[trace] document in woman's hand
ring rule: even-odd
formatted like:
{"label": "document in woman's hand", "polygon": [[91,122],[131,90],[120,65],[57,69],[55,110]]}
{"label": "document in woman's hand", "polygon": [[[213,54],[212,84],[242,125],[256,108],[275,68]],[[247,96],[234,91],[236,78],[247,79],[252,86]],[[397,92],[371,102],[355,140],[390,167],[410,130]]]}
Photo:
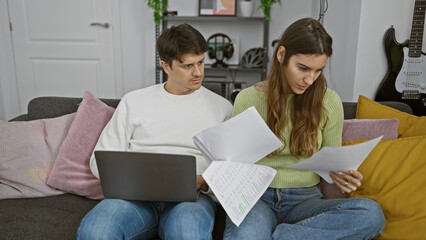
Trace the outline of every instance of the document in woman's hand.
{"label": "document in woman's hand", "polygon": [[334,183],[329,174],[330,171],[348,171],[351,169],[357,170],[360,165],[366,158],[372,150],[379,142],[382,139],[383,135],[369,141],[358,144],[345,146],[336,146],[324,147],[319,151],[309,158],[299,163],[292,165],[286,167],[291,168],[303,169],[307,170],[314,171],[329,183]]}

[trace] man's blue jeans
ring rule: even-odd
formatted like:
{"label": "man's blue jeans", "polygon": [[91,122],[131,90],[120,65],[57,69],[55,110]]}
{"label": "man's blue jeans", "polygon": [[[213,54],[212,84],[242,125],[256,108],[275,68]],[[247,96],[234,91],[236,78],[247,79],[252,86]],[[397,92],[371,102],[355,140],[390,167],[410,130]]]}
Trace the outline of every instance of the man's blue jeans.
{"label": "man's blue jeans", "polygon": [[304,240],[313,239],[343,239],[347,240],[352,239],[371,239],[378,235],[383,231],[385,223],[385,218],[380,207],[375,201],[365,198],[327,199],[322,199],[323,196],[318,186],[304,188],[294,188],[282,189],[268,188],[259,201],[253,207],[239,227],[233,224],[231,220],[227,216],[226,223],[226,228],[224,234],[224,239],[266,240],[273,239],[300,239]]}
{"label": "man's blue jeans", "polygon": [[161,239],[212,239],[212,233],[216,208],[214,201],[208,196],[201,193],[197,202],[184,202],[180,203],[162,202],[128,201],[116,199],[106,199],[102,201],[89,212],[83,219],[77,233],[77,239],[86,239],[90,240],[103,239],[150,239],[158,235]]}

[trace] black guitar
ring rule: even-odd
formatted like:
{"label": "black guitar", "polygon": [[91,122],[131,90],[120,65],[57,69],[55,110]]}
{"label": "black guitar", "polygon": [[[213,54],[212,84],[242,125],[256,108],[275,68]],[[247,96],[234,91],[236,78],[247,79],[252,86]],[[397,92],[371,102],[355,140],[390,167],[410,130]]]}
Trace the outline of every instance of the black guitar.
{"label": "black guitar", "polygon": [[[407,103],[413,109],[413,113],[418,116],[426,116],[426,61],[425,54],[422,50],[422,44],[424,27],[426,0],[416,0],[414,10],[412,26],[410,39],[401,44],[396,41],[395,36],[395,29],[392,27],[386,31],[384,38],[384,43],[388,65],[388,70],[384,79],[379,86],[375,99],[377,101],[397,101]],[[425,69],[425,75],[422,74]]]}

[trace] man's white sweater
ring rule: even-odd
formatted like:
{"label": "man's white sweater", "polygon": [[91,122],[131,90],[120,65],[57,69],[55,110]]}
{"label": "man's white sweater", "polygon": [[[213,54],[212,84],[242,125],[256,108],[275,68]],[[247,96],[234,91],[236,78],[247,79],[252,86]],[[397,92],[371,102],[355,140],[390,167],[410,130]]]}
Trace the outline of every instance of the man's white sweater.
{"label": "man's white sweater", "polygon": [[[111,119],[102,132],[94,151],[99,150],[130,151],[161,153],[185,154],[195,156],[197,160],[197,174],[201,175],[208,166],[208,162],[202,155],[193,143],[193,136],[203,130],[221,123],[232,116],[232,105],[224,98],[203,87],[193,93],[186,95],[173,95],[164,90],[164,84],[159,84],[147,88],[136,90],[125,95],[121,100]],[[93,174],[99,178],[98,168],[93,153],[90,162],[90,167]]]}

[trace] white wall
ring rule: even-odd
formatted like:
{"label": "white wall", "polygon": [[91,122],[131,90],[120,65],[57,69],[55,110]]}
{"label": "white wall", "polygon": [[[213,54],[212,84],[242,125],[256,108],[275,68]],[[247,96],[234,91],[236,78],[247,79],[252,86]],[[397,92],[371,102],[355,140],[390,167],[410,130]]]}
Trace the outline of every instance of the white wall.
{"label": "white wall", "polygon": [[343,101],[352,101],[353,88],[354,84],[356,60],[358,47],[359,19],[360,19],[361,1],[345,0],[329,0],[329,6],[325,16],[324,26],[333,38],[333,54],[329,61],[329,64],[325,70],[328,83],[328,87],[337,91],[341,97]]}
{"label": "white wall", "polygon": [[[4,101],[5,97],[3,96],[6,89],[7,88],[6,85],[7,74],[5,66],[6,66],[6,60],[4,56],[5,56],[4,44],[0,44],[0,100],[2,100],[3,104],[0,104],[0,120],[8,119],[7,118],[4,103]],[[4,39],[3,34],[2,27],[0,24],[0,41],[2,41]]]}
{"label": "white wall", "polygon": [[[6,113],[3,108],[5,107],[2,105],[0,105],[0,120],[5,119],[9,119],[6,117]],[[4,99],[2,91],[0,91],[0,99]]]}
{"label": "white wall", "polygon": [[13,60],[13,54],[11,48],[11,41],[9,28],[9,24],[7,10],[6,0],[0,0],[0,120],[8,120],[17,116],[20,114],[19,109],[19,102],[17,89],[17,85],[15,79],[14,67]]}
{"label": "white wall", "polygon": [[[374,99],[377,88],[385,76],[387,69],[386,55],[385,54],[383,40],[384,33],[393,25],[396,31],[396,39],[401,43],[408,39],[411,31],[411,26],[415,0],[377,0],[373,1],[365,0],[362,3],[360,21],[360,26],[358,40],[358,47],[357,58],[353,91],[353,100],[356,101],[359,95],[364,95],[372,99]],[[423,50],[426,48],[423,44]]]}
{"label": "white wall", "polygon": [[[412,14],[415,0],[329,0],[329,6],[324,18],[324,25],[334,40],[334,53],[326,70],[326,75],[330,87],[336,90],[344,101],[356,101],[360,94],[373,98],[376,90],[386,72],[386,59],[383,46],[383,34],[393,24],[396,30],[396,37],[400,43],[408,39],[411,28]],[[155,28],[152,15],[152,10],[146,7],[146,1],[136,0],[120,1],[120,16],[124,93],[143,87],[149,86],[155,83]],[[13,68],[13,57],[10,52],[10,36],[6,36],[8,26],[6,0],[0,0],[0,119],[4,120],[9,119],[19,114],[17,100],[17,92],[16,85],[9,79],[15,79]],[[282,7],[278,4],[273,5],[271,12],[272,19],[269,31],[269,48],[272,41],[280,37],[282,33],[289,24],[302,17],[312,17],[317,19],[319,14],[319,0],[282,0]],[[262,27],[243,24],[235,26],[231,26],[231,30],[218,25],[206,26],[212,23],[193,23],[206,37],[216,32],[224,32],[238,37],[241,46],[240,57],[244,52],[246,46],[261,46],[262,36],[245,35],[260,32]],[[169,10],[177,10],[180,16],[198,16],[198,0],[169,0]],[[253,83],[261,79],[259,74],[237,73],[237,81],[245,81]],[[263,16],[261,9],[256,9],[254,16]]]}
{"label": "white wall", "polygon": [[146,5],[146,1],[134,0],[127,0],[125,1],[120,1],[121,23],[121,33],[123,70],[124,88],[124,93],[137,89],[152,85],[155,83],[155,71],[154,67],[155,57],[155,24],[154,26],[152,11]]}

